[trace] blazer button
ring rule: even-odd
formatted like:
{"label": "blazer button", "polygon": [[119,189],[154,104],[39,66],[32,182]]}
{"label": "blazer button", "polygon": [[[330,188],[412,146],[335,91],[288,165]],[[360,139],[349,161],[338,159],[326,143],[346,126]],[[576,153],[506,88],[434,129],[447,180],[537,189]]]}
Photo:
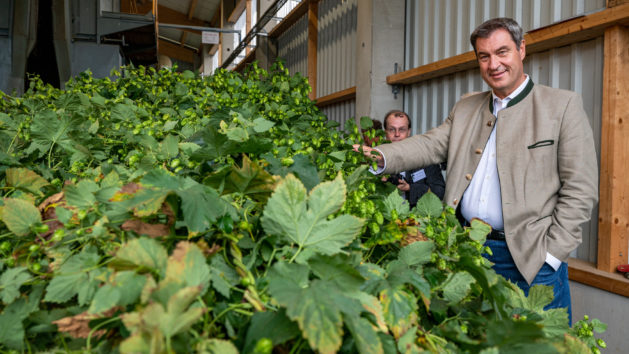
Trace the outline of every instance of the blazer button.
{"label": "blazer button", "polygon": [[465,177],[468,181],[471,181],[473,176],[470,174],[466,174]]}
{"label": "blazer button", "polygon": [[458,199],[454,199],[453,201],[453,205],[455,205],[455,207],[458,203]]}
{"label": "blazer button", "polygon": [[482,149],[479,148],[475,150],[475,153],[478,154],[482,154]]}
{"label": "blazer button", "polygon": [[493,122],[492,121],[488,121],[487,124],[487,126],[492,127],[493,126]]}

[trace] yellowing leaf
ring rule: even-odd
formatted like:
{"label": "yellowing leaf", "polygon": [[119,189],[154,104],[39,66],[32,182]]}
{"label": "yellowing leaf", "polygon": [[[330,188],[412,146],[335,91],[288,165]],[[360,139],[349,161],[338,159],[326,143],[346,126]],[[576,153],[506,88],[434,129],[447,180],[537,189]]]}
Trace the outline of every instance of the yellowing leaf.
{"label": "yellowing leaf", "polygon": [[44,195],[43,194],[40,189],[50,184],[45,179],[36,173],[28,169],[24,168],[10,168],[6,170],[6,180],[7,186],[12,187],[19,189],[25,190],[36,195],[40,196]]}
{"label": "yellowing leaf", "polygon": [[395,288],[389,288],[382,291],[379,295],[383,308],[385,319],[395,338],[399,338],[410,328],[417,323],[417,301],[411,293],[406,292],[402,286]]}
{"label": "yellowing leaf", "polygon": [[2,214],[2,220],[11,232],[18,236],[23,236],[28,235],[31,231],[31,226],[42,221],[40,212],[32,203],[19,199],[8,198],[4,200],[4,206]]}
{"label": "yellowing leaf", "polygon": [[171,256],[168,260],[165,279],[175,281],[182,284],[187,287],[201,286],[204,290],[209,285],[210,277],[210,268],[206,262],[206,259],[202,252],[196,244],[184,241],[178,243],[176,248]]}

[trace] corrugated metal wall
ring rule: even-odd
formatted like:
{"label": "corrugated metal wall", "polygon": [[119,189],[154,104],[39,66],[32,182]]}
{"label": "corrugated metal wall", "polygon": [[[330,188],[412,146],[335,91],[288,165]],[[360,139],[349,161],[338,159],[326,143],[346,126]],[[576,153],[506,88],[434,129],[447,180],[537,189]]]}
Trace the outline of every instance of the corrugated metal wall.
{"label": "corrugated metal wall", "polygon": [[[407,12],[407,36],[406,41],[407,59],[415,60],[419,58],[430,62],[471,50],[469,43],[469,18],[478,18],[471,26],[476,26],[486,19],[496,16],[510,16],[522,18],[524,26],[537,28],[551,23],[559,16],[563,18],[568,17],[578,9],[586,12],[605,5],[605,1],[472,1],[408,1],[407,10],[414,11],[411,15],[421,19],[426,18],[429,23],[425,28],[431,35],[416,37],[412,33],[421,21],[413,21]],[[600,165],[600,149],[603,61],[603,37],[527,56],[525,60],[524,69],[536,83],[570,90],[580,93],[593,130]],[[425,81],[404,88],[404,107],[413,120],[413,134],[422,133],[440,124],[447,116],[456,101],[465,93],[476,91],[484,91],[489,89],[480,76],[478,69],[473,69]],[[596,262],[598,207],[593,210],[592,221],[583,226],[583,244],[571,255],[590,262]],[[444,20],[447,24],[434,22],[433,18],[444,18],[443,13],[457,15],[461,12],[469,15],[464,22],[460,16],[455,20]],[[459,41],[465,42],[465,46],[453,47],[446,51],[447,43],[454,43]],[[438,29],[450,26],[454,29],[446,34]],[[443,37],[435,36],[433,40],[433,33],[441,33]],[[415,50],[423,44],[426,50]],[[410,43],[409,37],[418,42]],[[414,67],[421,64],[414,63],[409,67]],[[423,43],[427,38],[431,38],[429,42]],[[422,13],[429,10],[430,14]]]}
{"label": "corrugated metal wall", "polygon": [[307,14],[303,16],[285,32],[278,37],[278,58],[284,59],[286,67],[289,69],[290,74],[293,75],[298,72],[307,77]]}
{"label": "corrugated metal wall", "polygon": [[321,0],[318,6],[318,42],[317,65],[317,98],[355,86],[356,76],[356,39],[357,17],[357,0]]}
{"label": "corrugated metal wall", "polygon": [[518,21],[525,31],[546,26],[550,24],[576,16],[604,9],[606,5],[606,0],[406,0],[406,35],[405,70],[459,54],[472,50],[469,40],[469,36],[476,26],[491,18],[498,17],[510,17]]}
{"label": "corrugated metal wall", "polygon": [[337,121],[341,124],[339,128],[341,130],[345,130],[345,123],[349,120],[354,119],[355,115],[355,108],[356,104],[355,99],[350,100],[334,104],[327,106],[321,108],[321,112],[327,116],[329,120]]}

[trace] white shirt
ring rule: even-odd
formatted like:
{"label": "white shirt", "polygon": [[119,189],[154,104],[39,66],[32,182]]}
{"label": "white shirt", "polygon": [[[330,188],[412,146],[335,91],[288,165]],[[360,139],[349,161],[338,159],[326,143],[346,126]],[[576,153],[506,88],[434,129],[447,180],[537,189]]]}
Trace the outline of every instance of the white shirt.
{"label": "white shirt", "polygon": [[[497,124],[495,124],[481,157],[481,158],[470,184],[464,193],[461,203],[461,212],[464,217],[468,221],[475,217],[483,220],[489,224],[496,230],[504,230],[501,196],[500,182],[497,169],[496,156],[496,128]],[[498,98],[492,91],[493,105],[493,113],[497,118],[499,112],[506,107],[509,101],[517,96],[524,90],[530,79],[527,74],[525,81],[515,90],[509,95],[503,99]],[[547,252],[546,262],[556,270],[561,266],[561,261]]]}

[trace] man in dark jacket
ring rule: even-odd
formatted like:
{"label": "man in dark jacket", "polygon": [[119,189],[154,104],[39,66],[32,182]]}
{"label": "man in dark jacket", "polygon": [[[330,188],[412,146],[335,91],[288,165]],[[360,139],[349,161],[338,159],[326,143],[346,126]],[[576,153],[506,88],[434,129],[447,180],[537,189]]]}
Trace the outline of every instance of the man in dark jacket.
{"label": "man in dark jacket", "polygon": [[[391,176],[387,179],[382,179],[397,186],[398,189],[403,192],[406,200],[408,200],[411,208],[415,206],[418,200],[429,190],[442,199],[445,192],[445,182],[439,165],[430,165],[429,167],[405,171]],[[411,120],[405,112],[397,110],[392,110],[385,115],[384,122],[384,127],[387,141],[395,142],[403,140],[410,136],[411,130]]]}

